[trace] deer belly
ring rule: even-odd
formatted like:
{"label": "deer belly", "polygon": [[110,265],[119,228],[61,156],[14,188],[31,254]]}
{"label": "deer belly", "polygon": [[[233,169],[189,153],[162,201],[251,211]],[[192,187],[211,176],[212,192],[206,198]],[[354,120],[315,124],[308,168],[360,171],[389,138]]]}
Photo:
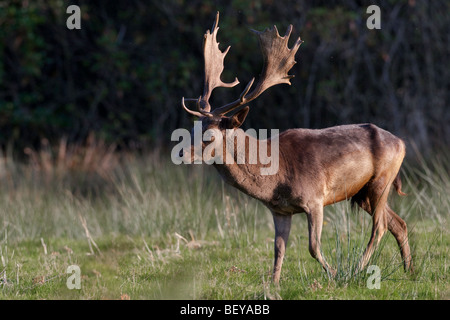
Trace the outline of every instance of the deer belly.
{"label": "deer belly", "polygon": [[340,166],[338,170],[333,170],[327,177],[324,199],[324,205],[327,205],[349,199],[368,183],[373,176],[373,166],[371,161],[364,161],[360,160],[350,160]]}

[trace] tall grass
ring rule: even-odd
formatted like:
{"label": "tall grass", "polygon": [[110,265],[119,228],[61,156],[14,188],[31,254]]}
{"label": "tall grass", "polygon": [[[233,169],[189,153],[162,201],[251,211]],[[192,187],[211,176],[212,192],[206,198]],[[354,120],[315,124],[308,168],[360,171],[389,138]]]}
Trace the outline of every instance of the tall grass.
{"label": "tall grass", "polygon": [[[105,249],[95,241],[123,236],[142,239],[142,251],[138,253],[143,272],[165,273],[172,258],[183,253],[183,249],[213,246],[219,249],[200,253],[185,252],[184,260],[198,262],[204,270],[196,281],[194,293],[197,298],[237,298],[298,297],[299,292],[315,291],[330,285],[340,288],[355,285],[363,288],[369,275],[365,272],[356,273],[356,267],[368,241],[371,229],[371,217],[361,210],[352,210],[348,201],[325,208],[322,248],[325,258],[337,271],[337,276],[331,280],[309,255],[307,247],[307,224],[304,215],[295,215],[281,283],[290,283],[281,292],[273,291],[269,283],[273,249],[273,223],[269,211],[261,204],[222,182],[213,168],[205,165],[175,166],[168,158],[155,154],[137,156],[118,152],[93,139],[88,149],[70,147],[62,143],[57,149],[43,148],[40,152],[28,150],[29,163],[16,162],[9,154],[0,156],[0,255],[4,260],[10,258],[15,243],[53,239],[87,240],[94,254]],[[404,165],[402,171],[403,189],[409,196],[391,195],[390,205],[408,224],[416,274],[411,278],[400,272],[402,264],[397,245],[391,235],[387,234],[370,262],[381,268],[382,281],[427,281],[431,279],[446,279],[448,250],[448,214],[450,210],[450,192],[449,159],[441,155],[429,161],[419,158],[417,163]],[[241,295],[236,295],[228,286],[221,294],[210,277],[229,283],[230,275],[237,277],[232,286],[241,287]],[[244,284],[257,291],[249,293]],[[239,265],[227,265],[227,261],[233,261]],[[243,255],[249,254],[250,261]],[[218,268],[226,271],[217,272]]]}
{"label": "tall grass", "polygon": [[240,235],[245,235],[246,239],[254,238],[256,233],[256,225],[267,218],[263,212],[261,217],[262,206],[228,187],[217,177],[212,168],[196,165],[186,167],[173,165],[168,158],[162,158],[155,154],[138,157],[132,155],[115,153],[101,144],[93,142],[87,149],[71,148],[71,152],[60,151],[70,149],[63,144],[55,150],[44,148],[39,152],[27,150],[30,157],[28,163],[19,163],[6,156],[0,157],[0,234],[7,232],[10,240],[23,240],[44,237],[58,237],[81,238],[85,237],[85,230],[81,223],[84,218],[93,237],[112,234],[144,235],[157,238],[176,232],[186,235],[193,231],[198,238],[206,238],[212,233],[219,233],[219,238],[239,242]]}
{"label": "tall grass", "polygon": [[[79,217],[84,217],[93,236],[114,233],[122,233],[134,235],[147,235],[157,238],[171,232],[187,234],[192,230],[198,238],[215,237],[222,240],[254,242],[261,227],[272,230],[270,213],[261,204],[223,183],[213,168],[205,165],[176,166],[167,158],[154,154],[143,156],[116,153],[113,149],[92,138],[87,148],[69,147],[63,140],[56,150],[46,146],[39,152],[28,150],[29,163],[18,163],[9,155],[0,156],[0,227],[3,234],[6,230],[11,240],[32,239],[44,236],[80,238],[86,236]],[[408,222],[411,229],[417,221],[426,221],[431,229],[436,226],[446,227],[450,210],[450,160],[441,155],[428,162],[418,156],[418,163],[411,165],[406,164],[402,170],[403,188],[408,197],[391,196],[390,201],[395,211]],[[342,244],[342,234],[350,247],[355,234],[366,233],[370,219],[361,209],[358,213],[351,212],[348,201],[325,209],[325,223],[334,228],[335,240],[334,246]],[[348,256],[336,252],[336,259],[348,260]]]}

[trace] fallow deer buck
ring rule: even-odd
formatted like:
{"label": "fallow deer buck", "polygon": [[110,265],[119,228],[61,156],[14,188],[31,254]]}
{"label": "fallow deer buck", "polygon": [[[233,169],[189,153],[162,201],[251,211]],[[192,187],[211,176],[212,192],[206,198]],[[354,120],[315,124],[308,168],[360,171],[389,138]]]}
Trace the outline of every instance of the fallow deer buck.
{"label": "fallow deer buck", "polygon": [[[379,241],[387,229],[393,234],[399,246],[404,265],[405,271],[412,268],[412,264],[406,224],[387,204],[388,193],[393,185],[398,194],[402,195],[399,172],[405,153],[405,146],[402,140],[390,133],[372,124],[354,124],[314,130],[308,129],[290,129],[278,135],[279,159],[278,173],[270,175],[260,175],[260,168],[265,165],[259,162],[239,164],[235,162],[231,163],[213,164],[225,181],[248,195],[261,201],[272,212],[275,228],[273,282],[278,283],[291,225],[292,214],[305,212],[307,216],[309,235],[309,252],[330,275],[335,275],[335,270],[327,264],[320,250],[320,243],[323,221],[323,207],[348,199],[357,204],[371,215],[373,225],[370,239],[357,268],[361,271],[366,265]],[[219,48],[216,38],[218,30],[219,13],[218,12],[211,31],[205,32],[203,45],[205,70],[204,91],[200,98],[185,100],[196,102],[197,111],[187,109],[184,97],[181,105],[189,114],[199,117],[203,132],[210,128],[223,132],[224,147],[226,143],[225,129],[235,129],[237,138],[244,136],[247,142],[257,138],[245,134],[240,128],[249,111],[248,105],[229,117],[226,114],[252,101],[270,87],[282,83],[289,84],[292,76],[287,74],[295,63],[295,55],[302,42],[299,36],[290,50],[287,43],[293,28],[290,24],[284,37],[280,36],[275,26],[262,32],[253,31],[258,35],[264,61],[264,65],[259,80],[251,92],[255,77],[250,81],[238,99],[221,107],[211,110],[209,99],[215,87],[234,87],[240,82],[236,79],[231,83],[224,83],[221,79],[224,59],[229,47],[223,53]],[[180,153],[180,157],[192,161],[197,154],[192,143],[188,152],[183,149]],[[238,152],[245,152],[245,157],[249,157],[247,144],[234,147],[231,158],[236,159]],[[270,150],[274,137],[264,140]],[[229,150],[223,147],[223,159]],[[202,142],[203,149],[212,142]],[[263,140],[256,140],[258,146]]]}

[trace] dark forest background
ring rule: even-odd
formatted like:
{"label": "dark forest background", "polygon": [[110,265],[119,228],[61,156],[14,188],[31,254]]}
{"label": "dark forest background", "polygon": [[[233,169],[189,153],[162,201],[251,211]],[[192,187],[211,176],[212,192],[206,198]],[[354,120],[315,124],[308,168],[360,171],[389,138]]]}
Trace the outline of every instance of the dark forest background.
{"label": "dark forest background", "polygon": [[[272,88],[251,104],[251,109],[244,128],[277,128],[282,130],[294,127],[317,128],[349,123],[371,122],[394,133],[426,155],[447,148],[450,143],[449,84],[450,56],[450,2],[445,0],[355,1],[274,1],[270,0],[198,1],[170,0],[68,1],[56,0],[16,1],[0,1],[0,145],[3,150],[12,149],[19,155],[28,148],[39,148],[44,141],[56,146],[62,138],[71,143],[85,143],[91,136],[124,149],[150,149],[163,146],[170,147],[171,132],[178,127],[189,128],[193,120],[181,109],[181,97],[196,98],[202,93],[203,79],[202,37],[211,26],[217,10],[221,13],[218,39],[222,50],[231,44],[231,49],[225,60],[224,80],[231,81],[237,76],[242,84],[231,89],[217,88],[211,101],[213,106],[219,106],[236,99],[248,81],[261,71],[262,59],[256,37],[249,30],[261,30],[276,24],[282,36],[290,23],[294,26],[291,42],[299,35],[304,41],[297,54],[297,63],[290,73],[295,75],[291,86],[281,85]],[[72,3],[81,7],[81,30],[69,30],[66,26],[67,8]],[[381,7],[381,30],[368,30],[366,8],[373,3]]]}

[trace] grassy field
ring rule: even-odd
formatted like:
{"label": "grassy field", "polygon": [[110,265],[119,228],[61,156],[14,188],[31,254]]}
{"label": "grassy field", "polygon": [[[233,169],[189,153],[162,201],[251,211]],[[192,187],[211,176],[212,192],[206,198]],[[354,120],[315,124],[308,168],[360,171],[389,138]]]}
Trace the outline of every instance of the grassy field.
{"label": "grassy field", "polygon": [[[105,148],[96,147],[95,152],[60,149],[56,154],[49,150],[38,153],[27,149],[31,162],[23,166],[4,155],[0,157],[0,299],[449,299],[450,295],[448,261],[450,240],[448,214],[450,210],[450,192],[449,159],[442,156],[402,168],[403,190],[409,194],[405,197],[391,196],[392,207],[408,223],[415,267],[415,274],[404,273],[395,239],[388,233],[370,263],[381,269],[380,289],[369,289],[371,273],[354,274],[355,267],[367,243],[371,225],[370,217],[362,210],[351,210],[348,202],[326,208],[322,244],[325,257],[339,272],[334,279],[328,278],[319,265],[309,254],[306,218],[302,215],[295,215],[279,288],[271,284],[270,279],[273,257],[273,223],[269,211],[262,205],[223,183],[213,168],[206,166],[175,166],[167,159],[156,156],[115,156]],[[81,289],[69,289],[67,283],[72,274],[66,272],[70,265],[80,266]]]}

